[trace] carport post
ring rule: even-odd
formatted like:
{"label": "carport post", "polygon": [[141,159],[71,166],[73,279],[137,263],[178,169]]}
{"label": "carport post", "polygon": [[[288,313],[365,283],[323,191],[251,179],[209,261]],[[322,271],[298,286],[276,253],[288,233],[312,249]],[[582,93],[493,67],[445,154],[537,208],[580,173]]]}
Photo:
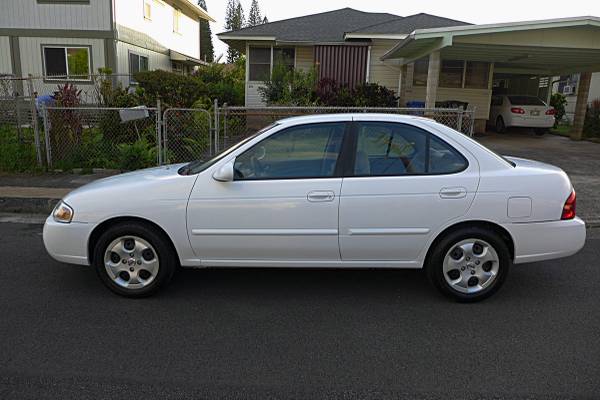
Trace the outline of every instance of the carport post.
{"label": "carport post", "polygon": [[425,108],[430,109],[435,108],[439,79],[440,69],[440,54],[439,50],[432,52],[429,56],[428,71],[426,93]]}
{"label": "carport post", "polygon": [[407,79],[407,75],[408,69],[406,64],[403,64],[400,68],[399,78],[398,99],[398,106],[401,107],[405,107],[406,105],[406,95]]}
{"label": "carport post", "polygon": [[581,140],[583,135],[583,129],[587,107],[592,74],[591,72],[584,72],[580,74],[579,83],[574,116],[573,126],[570,133],[570,138],[573,140]]}

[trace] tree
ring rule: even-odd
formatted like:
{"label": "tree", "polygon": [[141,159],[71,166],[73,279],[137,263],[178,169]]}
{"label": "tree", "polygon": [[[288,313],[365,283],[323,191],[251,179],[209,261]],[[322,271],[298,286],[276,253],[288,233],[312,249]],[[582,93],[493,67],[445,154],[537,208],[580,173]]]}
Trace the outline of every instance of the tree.
{"label": "tree", "polygon": [[[242,7],[238,0],[228,0],[226,9],[225,22],[225,29],[229,31],[233,31],[241,29],[245,23],[245,19]],[[232,63],[236,61],[240,56],[240,52],[230,46],[229,46],[227,54],[227,62]]]}
{"label": "tree", "polygon": [[[214,62],[214,49],[212,41],[212,35],[210,26],[208,20],[201,19],[199,25],[200,23],[200,59],[209,62]],[[207,10],[206,0],[198,0],[198,5],[205,10]]]}
{"label": "tree", "polygon": [[247,26],[254,26],[262,24],[262,20],[263,20],[257,0],[252,0],[251,6],[249,11],[248,20]]}
{"label": "tree", "polygon": [[265,24],[269,22],[266,16],[263,18],[262,24]]}

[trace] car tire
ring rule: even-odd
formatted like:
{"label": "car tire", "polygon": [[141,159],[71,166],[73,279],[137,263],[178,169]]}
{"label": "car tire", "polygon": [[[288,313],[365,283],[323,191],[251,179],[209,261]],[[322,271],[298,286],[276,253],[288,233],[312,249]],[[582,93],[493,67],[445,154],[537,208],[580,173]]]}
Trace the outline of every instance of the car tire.
{"label": "car tire", "polygon": [[546,134],[549,130],[546,128],[535,128],[534,131],[536,136],[542,136]]}
{"label": "car tire", "polygon": [[506,278],[512,263],[510,252],[506,243],[496,232],[478,227],[464,228],[448,233],[435,244],[427,258],[426,269],[428,277],[434,286],[443,294],[460,302],[473,302],[482,300],[492,295],[499,290]]}
{"label": "car tire", "polygon": [[498,116],[496,120],[495,127],[497,133],[503,133],[506,131],[506,127],[503,119],[502,116]]}
{"label": "car tire", "polygon": [[115,293],[127,297],[136,298],[150,296],[169,283],[178,265],[176,255],[168,239],[164,234],[149,224],[130,222],[115,224],[101,234],[94,246],[93,259],[93,264],[99,277],[106,286]]}

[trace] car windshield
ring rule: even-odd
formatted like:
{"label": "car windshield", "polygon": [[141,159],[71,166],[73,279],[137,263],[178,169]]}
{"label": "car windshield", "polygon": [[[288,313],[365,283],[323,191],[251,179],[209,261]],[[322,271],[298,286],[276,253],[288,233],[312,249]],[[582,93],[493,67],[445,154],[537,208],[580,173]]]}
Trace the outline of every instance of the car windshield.
{"label": "car windshield", "polygon": [[196,174],[205,170],[217,162],[222,159],[235,150],[256,137],[278,125],[278,123],[274,123],[260,130],[254,134],[241,141],[222,152],[211,159],[207,160],[196,160],[189,163],[182,167],[178,172],[182,175],[191,175]]}
{"label": "car windshield", "polygon": [[510,101],[512,105],[527,106],[545,106],[545,103],[540,99],[536,97],[532,96],[508,96]]}

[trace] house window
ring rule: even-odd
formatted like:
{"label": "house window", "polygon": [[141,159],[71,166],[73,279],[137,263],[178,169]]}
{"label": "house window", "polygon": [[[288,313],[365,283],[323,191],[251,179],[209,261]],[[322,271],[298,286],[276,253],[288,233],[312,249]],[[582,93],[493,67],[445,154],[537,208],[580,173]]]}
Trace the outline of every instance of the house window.
{"label": "house window", "polygon": [[48,79],[71,80],[89,80],[89,74],[91,69],[89,51],[89,47],[73,47],[51,46],[43,46],[43,53],[44,73]]}
{"label": "house window", "polygon": [[293,70],[295,62],[295,48],[273,48],[273,59],[274,65],[282,65],[286,66],[289,70]]}
{"label": "house window", "polygon": [[489,78],[490,64],[486,62],[481,62],[469,61],[466,63],[465,84],[465,88],[487,89],[489,84]]}
{"label": "house window", "polygon": [[249,81],[264,81],[268,80],[270,76],[271,58],[271,49],[264,47],[249,47]]}
{"label": "house window", "polygon": [[449,88],[463,88],[464,61],[460,60],[442,60],[441,65],[439,81],[439,86]]}
{"label": "house window", "polygon": [[129,64],[130,82],[135,83],[134,74],[141,71],[148,71],[149,68],[148,57],[133,53],[129,52]]}
{"label": "house window", "polygon": [[180,33],[180,24],[181,14],[181,10],[177,9],[174,9],[173,12],[173,32],[178,33]]}
{"label": "house window", "polygon": [[424,57],[414,62],[413,75],[413,86],[427,86],[428,66],[428,57]]}
{"label": "house window", "polygon": [[143,15],[145,19],[150,20],[152,19],[152,6],[150,1],[148,0],[144,0],[143,9]]}

